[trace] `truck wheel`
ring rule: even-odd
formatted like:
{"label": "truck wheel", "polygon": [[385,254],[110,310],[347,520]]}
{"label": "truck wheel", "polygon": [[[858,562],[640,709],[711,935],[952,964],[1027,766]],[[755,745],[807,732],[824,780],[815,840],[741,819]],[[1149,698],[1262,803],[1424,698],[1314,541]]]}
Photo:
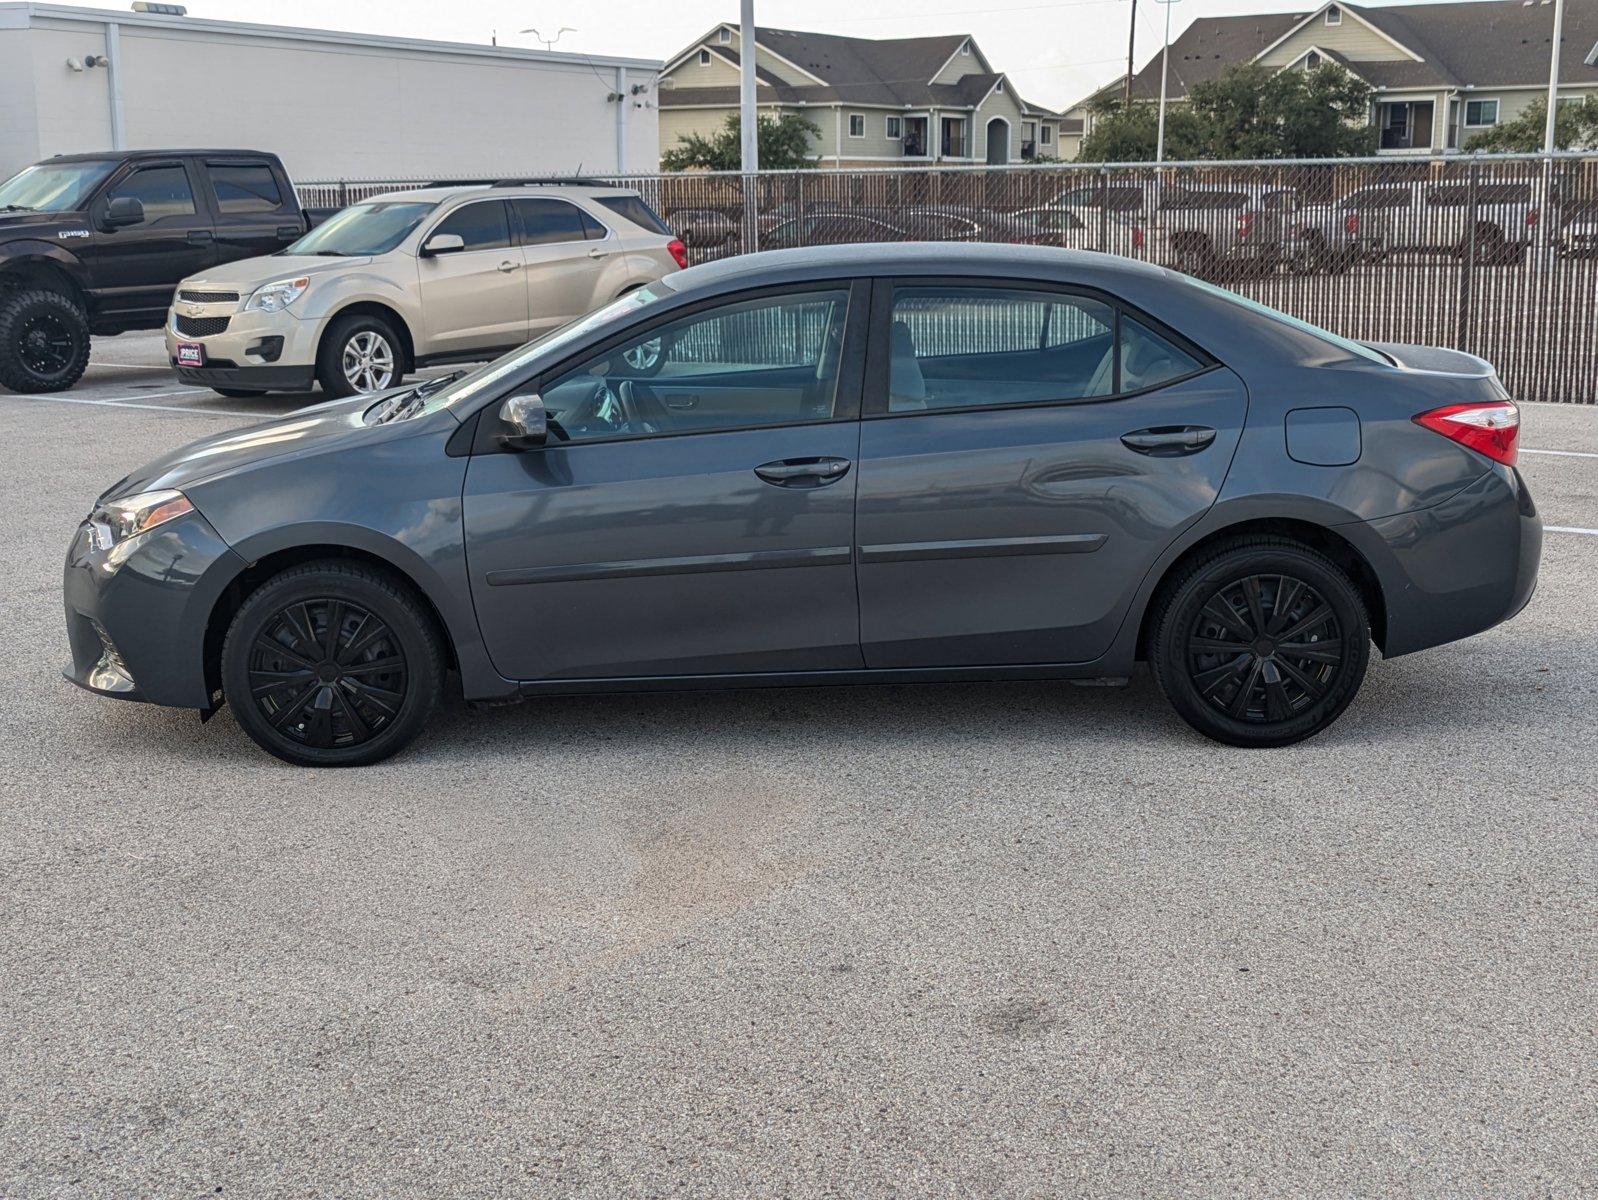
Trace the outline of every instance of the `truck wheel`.
{"label": "truck wheel", "polygon": [[17,393],[40,393],[67,390],[81,378],[89,361],[90,333],[86,314],[72,299],[58,292],[38,290],[0,293],[0,384]]}
{"label": "truck wheel", "polygon": [[335,320],[323,336],[318,352],[316,378],[327,395],[340,398],[377,392],[400,385],[403,377],[404,361],[403,343],[389,321],[380,316],[357,313]]}

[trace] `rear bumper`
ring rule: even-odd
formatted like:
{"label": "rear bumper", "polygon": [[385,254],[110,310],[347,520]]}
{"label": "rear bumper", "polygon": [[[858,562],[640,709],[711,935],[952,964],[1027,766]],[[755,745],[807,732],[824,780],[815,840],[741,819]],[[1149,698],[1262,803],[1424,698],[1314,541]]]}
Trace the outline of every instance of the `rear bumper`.
{"label": "rear bumper", "polygon": [[62,581],[70,658],[62,673],[73,683],[102,695],[181,707],[208,709],[211,700],[204,669],[204,646],[208,619],[223,588],[246,565],[197,512],[160,527],[106,553],[94,548],[84,526],[79,529],[69,549]]}
{"label": "rear bumper", "polygon": [[1357,541],[1373,541],[1362,548],[1378,575],[1386,608],[1387,630],[1384,656],[1393,657],[1472,636],[1508,619],[1525,607],[1535,590],[1542,545],[1542,523],[1524,481],[1515,469],[1497,465],[1454,497],[1430,508],[1339,529]]}

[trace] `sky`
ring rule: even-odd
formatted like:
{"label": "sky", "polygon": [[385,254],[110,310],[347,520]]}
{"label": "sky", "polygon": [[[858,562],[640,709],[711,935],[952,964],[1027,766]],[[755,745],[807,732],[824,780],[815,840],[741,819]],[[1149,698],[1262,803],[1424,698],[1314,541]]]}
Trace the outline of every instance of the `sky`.
{"label": "sky", "polygon": [[[993,0],[989,7],[972,0],[795,0],[755,0],[757,25],[865,37],[896,37],[972,33],[995,69],[1004,72],[1025,98],[1055,109],[1063,109],[1124,72],[1131,0]],[[186,0],[190,16],[487,44],[497,34],[501,44],[537,47],[535,36],[518,32],[533,27],[550,38],[564,25],[555,50],[667,59],[719,23],[738,21],[738,0]],[[1195,17],[1315,9],[1319,0],[1179,0],[1170,11],[1173,38]],[[1137,62],[1139,67],[1161,47],[1166,10],[1157,0],[1137,0]],[[123,7],[115,0],[76,4],[105,9]]]}

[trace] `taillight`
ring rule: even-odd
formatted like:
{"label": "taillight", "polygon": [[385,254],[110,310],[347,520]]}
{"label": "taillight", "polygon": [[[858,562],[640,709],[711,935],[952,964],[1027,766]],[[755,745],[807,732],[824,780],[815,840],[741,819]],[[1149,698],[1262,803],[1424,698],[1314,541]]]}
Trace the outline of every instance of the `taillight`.
{"label": "taillight", "polygon": [[1133,226],[1131,233],[1131,245],[1133,249],[1142,249],[1145,244],[1145,235],[1142,226]]}
{"label": "taillight", "polygon": [[1535,226],[1539,219],[1539,212],[1535,207],[1527,211],[1526,220],[1526,225],[1529,227]]}
{"label": "taillight", "polygon": [[1517,459],[1519,426],[1520,422],[1518,408],[1512,399],[1451,405],[1421,413],[1412,418],[1415,423],[1451,439],[1504,465],[1514,465]]}
{"label": "taillight", "polygon": [[1349,213],[1345,219],[1345,228],[1346,232],[1352,235],[1358,233],[1359,225],[1358,213]]}
{"label": "taillight", "polygon": [[676,263],[679,268],[686,269],[688,265],[688,260],[685,243],[680,239],[672,239],[666,248],[668,253]]}
{"label": "taillight", "polygon": [[1241,239],[1245,239],[1249,236],[1252,225],[1252,214],[1247,212],[1240,212],[1237,217],[1237,223],[1236,228],[1237,236]]}

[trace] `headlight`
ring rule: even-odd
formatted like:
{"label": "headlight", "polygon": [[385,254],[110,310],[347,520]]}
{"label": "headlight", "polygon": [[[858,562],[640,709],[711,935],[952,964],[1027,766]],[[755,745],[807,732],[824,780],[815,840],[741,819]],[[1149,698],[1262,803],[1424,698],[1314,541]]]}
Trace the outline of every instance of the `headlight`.
{"label": "headlight", "polygon": [[290,280],[281,280],[264,285],[253,292],[245,303],[244,311],[256,310],[269,313],[280,311],[295,301],[306,290],[309,281],[306,276]]}
{"label": "headlight", "polygon": [[181,491],[168,489],[144,493],[99,504],[88,519],[95,549],[105,552],[139,535],[193,511],[193,505]]}

